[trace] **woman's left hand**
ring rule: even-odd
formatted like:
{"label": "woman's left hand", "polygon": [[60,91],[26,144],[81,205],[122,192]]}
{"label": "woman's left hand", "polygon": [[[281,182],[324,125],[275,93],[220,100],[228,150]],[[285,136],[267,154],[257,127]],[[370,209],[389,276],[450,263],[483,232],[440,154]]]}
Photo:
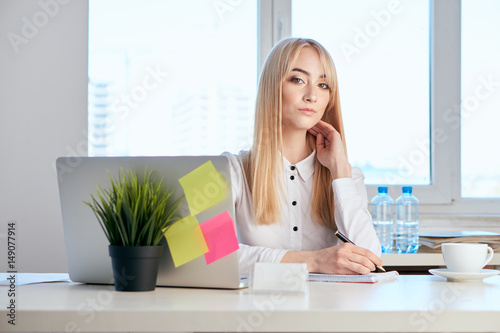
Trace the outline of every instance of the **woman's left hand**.
{"label": "woman's left hand", "polygon": [[342,178],[351,178],[351,167],[347,160],[343,142],[339,133],[332,125],[320,120],[317,124],[307,131],[316,137],[317,159],[322,165],[329,169],[332,175],[333,179]]}

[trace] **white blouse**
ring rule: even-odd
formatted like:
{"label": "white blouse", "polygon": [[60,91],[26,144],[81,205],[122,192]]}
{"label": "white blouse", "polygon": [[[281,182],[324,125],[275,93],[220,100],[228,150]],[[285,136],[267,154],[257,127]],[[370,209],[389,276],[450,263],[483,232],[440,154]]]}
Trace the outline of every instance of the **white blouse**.
{"label": "white blouse", "polygon": [[[222,154],[229,158],[231,166],[231,177],[233,198],[235,205],[235,220],[238,239],[240,243],[239,256],[240,269],[242,274],[248,274],[254,263],[259,262],[270,262],[279,263],[287,251],[317,250],[340,244],[331,229],[313,222],[310,201],[312,194],[314,166],[316,162],[315,152],[300,162],[293,165],[283,158],[285,181],[285,196],[282,205],[282,221],[271,225],[258,225],[253,216],[251,196],[244,172],[242,161],[244,156],[249,152],[244,151],[237,155],[226,152]],[[334,193],[335,211],[334,216],[338,229],[357,245],[369,249],[377,255],[381,256],[381,247],[372,224],[371,215],[367,209],[368,202],[363,172],[358,168],[352,168],[352,178],[342,178],[333,180],[332,184]]]}

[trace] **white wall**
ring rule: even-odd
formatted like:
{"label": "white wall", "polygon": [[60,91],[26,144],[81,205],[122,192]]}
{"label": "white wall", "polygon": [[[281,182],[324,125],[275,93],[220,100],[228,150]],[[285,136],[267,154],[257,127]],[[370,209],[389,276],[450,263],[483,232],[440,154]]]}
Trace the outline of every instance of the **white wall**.
{"label": "white wall", "polygon": [[0,272],[7,271],[7,223],[14,220],[17,224],[16,236],[17,246],[16,263],[18,272],[66,272],[67,268],[56,174],[54,166],[55,159],[59,156],[76,154],[85,156],[87,147],[86,129],[87,123],[88,0],[0,0],[0,244]]}

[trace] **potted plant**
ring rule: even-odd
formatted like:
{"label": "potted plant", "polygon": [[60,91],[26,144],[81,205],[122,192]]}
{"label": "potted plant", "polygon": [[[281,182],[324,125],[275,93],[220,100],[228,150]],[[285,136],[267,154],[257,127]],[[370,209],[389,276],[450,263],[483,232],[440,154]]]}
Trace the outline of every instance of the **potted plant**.
{"label": "potted plant", "polygon": [[115,180],[108,171],[110,178],[110,187],[105,189],[98,185],[96,198],[91,194],[91,202],[85,202],[94,212],[109,242],[109,252],[112,262],[115,285],[115,291],[148,291],[156,289],[156,284],[159,262],[162,250],[160,243],[164,230],[177,220],[174,215],[181,204],[180,200],[175,201],[171,200],[172,193],[162,187],[162,180],[156,182],[153,177],[153,171],[148,172],[146,167],[142,181],[140,180],[136,172],[120,170],[119,176]]}

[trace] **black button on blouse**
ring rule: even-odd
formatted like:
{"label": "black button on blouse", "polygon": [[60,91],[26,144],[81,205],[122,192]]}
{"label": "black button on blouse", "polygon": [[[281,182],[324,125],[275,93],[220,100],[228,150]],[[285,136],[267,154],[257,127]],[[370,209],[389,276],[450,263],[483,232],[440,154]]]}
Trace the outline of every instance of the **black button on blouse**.
{"label": "black button on blouse", "polygon": [[298,231],[298,227],[296,226],[294,226],[293,229],[293,231]]}

